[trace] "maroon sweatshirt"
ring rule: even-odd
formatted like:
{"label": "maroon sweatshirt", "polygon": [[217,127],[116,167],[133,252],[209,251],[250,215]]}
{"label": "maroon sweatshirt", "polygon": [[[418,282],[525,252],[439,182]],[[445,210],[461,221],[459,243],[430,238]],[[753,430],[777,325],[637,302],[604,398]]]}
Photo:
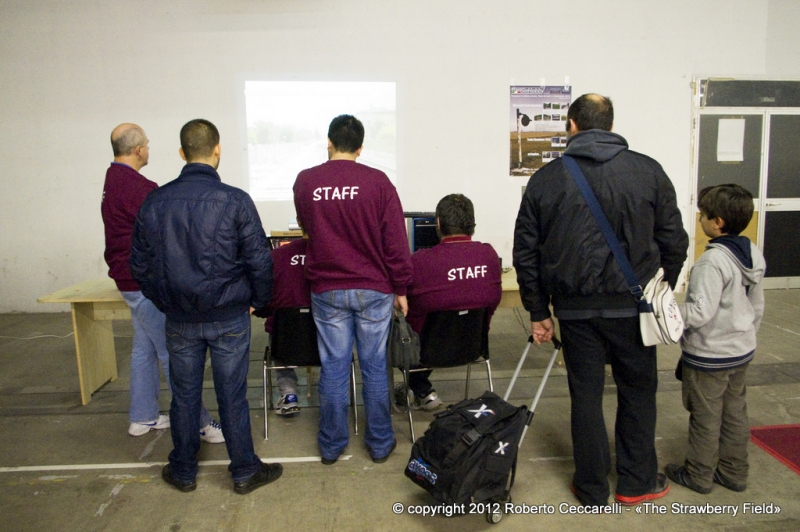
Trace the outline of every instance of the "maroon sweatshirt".
{"label": "maroon sweatshirt", "polygon": [[406,319],[414,331],[421,333],[428,312],[444,310],[463,310],[488,307],[490,319],[499,303],[502,295],[501,270],[498,256],[491,245],[474,241],[468,236],[452,236],[443,238],[441,242],[432,248],[422,249],[412,254],[413,280],[408,290],[409,312]]}
{"label": "maroon sweatshirt", "polygon": [[317,294],[331,290],[356,289],[374,290],[386,294],[404,295],[411,280],[411,260],[402,208],[396,189],[383,172],[349,160],[331,160],[321,165],[302,171],[294,184],[294,200],[298,217],[309,236],[305,272],[313,292]]}
{"label": "maroon sweatshirt", "polygon": [[101,213],[105,228],[105,259],[109,267],[109,277],[115,280],[117,286],[120,291],[139,291],[140,287],[132,278],[129,265],[131,248],[131,241],[135,220],[140,207],[149,193],[159,187],[156,183],[147,179],[128,165],[112,162],[106,174],[101,205]]}
{"label": "maroon sweatshirt", "polygon": [[308,239],[297,239],[272,251],[273,269],[273,286],[272,297],[268,306],[259,315],[266,318],[265,331],[271,333],[273,329],[274,313],[280,308],[311,307],[310,292],[310,286],[304,275],[305,260]]}

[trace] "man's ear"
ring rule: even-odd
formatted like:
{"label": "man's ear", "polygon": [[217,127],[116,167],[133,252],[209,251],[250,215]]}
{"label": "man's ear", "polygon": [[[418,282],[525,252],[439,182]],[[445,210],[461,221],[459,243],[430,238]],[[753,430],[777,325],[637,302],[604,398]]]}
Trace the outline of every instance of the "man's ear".
{"label": "man's ear", "polygon": [[214,149],[213,153],[216,158],[221,158],[221,145],[219,144],[217,144]]}
{"label": "man's ear", "polygon": [[362,149],[363,151],[363,146],[359,148],[355,151],[357,157],[360,157],[361,155]]}
{"label": "man's ear", "polygon": [[721,217],[717,217],[713,219],[715,226],[715,227],[721,231],[723,231],[725,228],[726,223],[725,223],[724,219],[720,218]]}
{"label": "man's ear", "polygon": [[183,161],[187,161],[183,149],[181,148],[183,147],[179,148],[179,154],[180,156]]}
{"label": "man's ear", "polygon": [[571,135],[573,135],[578,132],[577,126],[576,125],[574,119],[569,119],[567,132]]}

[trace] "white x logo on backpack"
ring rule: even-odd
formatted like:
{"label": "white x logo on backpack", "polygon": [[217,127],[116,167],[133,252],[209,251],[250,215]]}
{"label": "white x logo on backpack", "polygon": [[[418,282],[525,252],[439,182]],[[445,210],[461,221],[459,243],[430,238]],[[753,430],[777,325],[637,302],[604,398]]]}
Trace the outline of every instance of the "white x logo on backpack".
{"label": "white x logo on backpack", "polygon": [[467,410],[468,412],[475,413],[475,418],[479,418],[485,415],[489,415],[490,414],[494,415],[495,414],[493,410],[489,409],[488,409],[487,405],[483,404],[481,404],[480,408],[476,410]]}

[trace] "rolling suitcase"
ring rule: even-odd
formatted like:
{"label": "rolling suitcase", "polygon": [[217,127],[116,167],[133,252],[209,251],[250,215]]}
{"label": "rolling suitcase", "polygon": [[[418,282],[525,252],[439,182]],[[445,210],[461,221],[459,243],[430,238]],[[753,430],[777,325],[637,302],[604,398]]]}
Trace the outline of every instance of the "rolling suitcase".
{"label": "rolling suitcase", "polygon": [[458,505],[470,504],[470,511],[477,509],[486,516],[488,522],[494,524],[502,520],[504,504],[511,501],[510,490],[514,482],[517,454],[534,414],[538,402],[561,345],[557,339],[553,339],[555,348],[529,411],[526,406],[515,407],[507,402],[533,341],[531,336],[521,357],[505,395],[502,399],[488,391],[476,399],[469,399],[450,406],[443,412],[439,413],[421,438],[414,443],[409,461],[405,469],[405,475],[443,503]]}

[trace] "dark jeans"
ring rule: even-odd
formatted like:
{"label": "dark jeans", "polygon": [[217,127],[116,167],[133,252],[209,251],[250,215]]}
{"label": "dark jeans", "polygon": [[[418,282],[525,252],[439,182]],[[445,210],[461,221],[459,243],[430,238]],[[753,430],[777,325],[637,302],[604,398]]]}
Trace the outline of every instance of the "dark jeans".
{"label": "dark jeans", "polygon": [[414,396],[421,399],[426,397],[434,390],[429,378],[432,372],[432,370],[410,373],[409,374],[409,388],[414,392]]}
{"label": "dark jeans", "polygon": [[169,456],[174,478],[184,481],[194,480],[198,469],[196,456],[200,448],[199,422],[206,350],[209,349],[222,430],[231,462],[229,469],[235,482],[246,480],[253,476],[260,468],[260,458],[254,453],[248,402],[246,398],[250,343],[250,315],[244,311],[241,316],[224,322],[202,323],[179,323],[167,319],[166,330],[172,388],[172,399],[170,411],[171,430],[174,447]]}
{"label": "dark jeans", "polygon": [[689,429],[689,440],[685,465],[693,480],[702,487],[711,488],[715,468],[726,478],[737,484],[746,484],[748,473],[748,457],[747,448],[750,437],[750,430],[747,412],[745,378],[748,364],[735,369],[710,372],[698,371],[683,365],[682,392],[684,407],[690,412]]}
{"label": "dark jeans", "polygon": [[616,491],[618,495],[633,496],[645,494],[655,487],[658,466],[655,449],[657,371],[655,346],[645,347],[642,343],[638,317],[628,318],[595,318],[584,320],[559,320],[571,398],[571,426],[575,467],[574,486],[582,503],[588,505],[606,505],[609,497],[608,475],[611,469],[611,459],[602,406],[605,378],[605,364],[610,362],[617,389],[617,411],[615,427],[616,468],[618,476]]}

